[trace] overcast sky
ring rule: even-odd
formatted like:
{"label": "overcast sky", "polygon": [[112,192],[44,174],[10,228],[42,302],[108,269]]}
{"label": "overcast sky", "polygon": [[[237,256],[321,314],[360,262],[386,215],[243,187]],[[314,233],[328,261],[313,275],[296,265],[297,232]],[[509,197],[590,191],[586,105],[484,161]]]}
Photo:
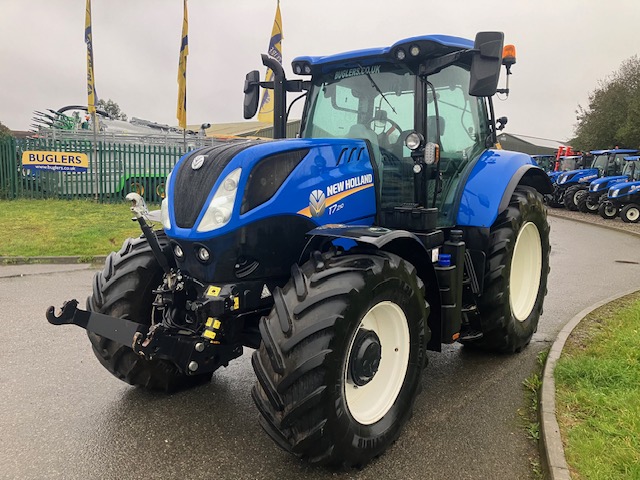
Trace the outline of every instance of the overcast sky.
{"label": "overcast sky", "polygon": [[[625,60],[640,52],[640,0],[325,0],[280,0],[284,33],[283,61],[288,77],[292,77],[291,60],[298,55],[322,55],[363,48],[387,46],[400,39],[423,34],[448,34],[474,39],[476,31],[497,30],[505,32],[505,42],[517,45],[517,60],[510,83],[511,95],[507,101],[496,101],[496,114],[509,116],[507,132],[563,140],[572,137],[578,103],[586,107],[589,93]],[[28,129],[33,111],[86,103],[86,48],[83,40],[85,0],[0,0],[0,120],[11,129]],[[177,69],[182,19],[182,0],[92,0],[96,90],[100,98],[115,100],[128,115],[176,126]],[[267,51],[277,0],[189,0],[189,36],[187,122],[192,124],[242,121],[243,77],[252,69],[263,71],[259,54]]]}

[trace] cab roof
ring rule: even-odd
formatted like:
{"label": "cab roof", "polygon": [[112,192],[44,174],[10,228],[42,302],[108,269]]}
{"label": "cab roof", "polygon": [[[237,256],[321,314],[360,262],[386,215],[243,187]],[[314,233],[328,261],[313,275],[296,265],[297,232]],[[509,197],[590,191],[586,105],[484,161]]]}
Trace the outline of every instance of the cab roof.
{"label": "cab roof", "polygon": [[324,56],[304,56],[296,57],[292,62],[307,62],[315,67],[332,63],[340,64],[362,59],[388,56],[396,47],[418,42],[423,43],[423,42],[432,43],[434,47],[445,47],[446,53],[461,50],[472,49],[474,45],[473,41],[459,37],[444,35],[426,35],[422,36],[411,37],[401,40],[388,47],[382,47],[358,50]]}
{"label": "cab roof", "polygon": [[638,152],[638,150],[636,149],[609,149],[605,150],[594,150],[590,151],[591,154],[596,155],[605,155],[618,153],[623,154],[633,154]]}

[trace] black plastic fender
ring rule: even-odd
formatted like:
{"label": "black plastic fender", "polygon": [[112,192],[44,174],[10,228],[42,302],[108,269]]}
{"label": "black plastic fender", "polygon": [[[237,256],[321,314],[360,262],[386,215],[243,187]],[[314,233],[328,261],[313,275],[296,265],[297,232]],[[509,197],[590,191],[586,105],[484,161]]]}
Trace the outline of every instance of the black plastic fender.
{"label": "black plastic fender", "polygon": [[425,297],[431,308],[431,313],[428,319],[428,325],[432,333],[430,341],[427,345],[428,350],[441,351],[441,302],[438,282],[433,262],[437,260],[438,247],[444,244],[444,232],[440,230],[422,234],[417,234],[402,230],[395,230],[373,226],[355,226],[334,224],[322,226],[308,232],[309,240],[300,258],[300,263],[304,263],[309,257],[312,251],[319,250],[329,241],[339,239],[345,239],[354,241],[360,246],[378,249],[398,255],[416,267],[419,276],[425,285]]}
{"label": "black plastic fender", "polygon": [[515,190],[518,185],[523,185],[532,187],[542,194],[552,194],[554,191],[553,185],[547,174],[537,166],[533,165],[522,165],[513,175],[506,187],[499,205],[499,213],[503,212],[507,207]]}

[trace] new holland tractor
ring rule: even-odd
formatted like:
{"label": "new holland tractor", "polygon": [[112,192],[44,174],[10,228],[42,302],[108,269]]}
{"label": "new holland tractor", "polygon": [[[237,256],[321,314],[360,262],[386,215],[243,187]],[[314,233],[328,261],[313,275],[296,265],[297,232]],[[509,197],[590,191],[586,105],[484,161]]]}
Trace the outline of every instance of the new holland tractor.
{"label": "new holland tractor", "polygon": [[584,213],[598,213],[601,204],[608,199],[608,190],[618,183],[640,180],[640,169],[637,168],[638,164],[637,160],[639,156],[628,156],[623,158],[625,162],[621,175],[603,177],[595,180],[590,183],[587,193],[578,198],[577,204],[578,210]]}
{"label": "new holland tractor", "polygon": [[623,157],[636,153],[638,150],[616,149],[609,150],[595,150],[590,152],[594,157],[590,167],[578,170],[571,170],[563,173],[558,177],[554,186],[553,201],[549,206],[559,206],[563,205],[569,210],[575,211],[578,210],[578,202],[582,196],[586,194],[592,181],[603,176],[615,176],[621,174],[623,165]]}
{"label": "new holland tractor", "polygon": [[[549,266],[549,227],[541,195],[552,192],[548,177],[527,155],[496,149],[496,121],[492,98],[496,90],[502,63],[509,70],[515,60],[515,49],[504,47],[502,32],[480,32],[473,41],[451,36],[431,35],[404,39],[388,47],[294,59],[293,71],[305,80],[287,80],[279,63],[263,55],[263,63],[274,70],[273,82],[260,81],[257,70],[248,74],[245,83],[245,118],[256,114],[260,86],[273,89],[275,140],[237,140],[195,150],[182,157],[171,173],[161,211],[162,230],[151,230],[142,199],[134,193],[128,195],[144,235],[124,242],[95,277],[85,311],[72,299],[58,313],[51,306],[46,315],[52,324],[76,324],[86,329],[96,357],[109,372],[132,385],[169,391],[209,381],[213,372],[250,349],[256,380],[252,393],[262,427],[279,447],[311,462],[339,467],[362,466],[387,449],[410,418],[427,358],[426,352],[457,341],[492,352],[517,353],[529,344],[543,309]],[[306,97],[299,138],[285,139],[286,92],[301,92]]]}
{"label": "new holland tractor", "polygon": [[[640,179],[637,175],[633,175],[632,181],[616,183],[609,188],[607,198],[601,201],[598,212],[600,216],[606,219],[612,219],[619,215],[622,220],[626,223],[637,223],[640,219]],[[625,159],[631,164],[636,166],[636,171],[640,170],[637,163],[640,162],[640,156],[635,155]]]}

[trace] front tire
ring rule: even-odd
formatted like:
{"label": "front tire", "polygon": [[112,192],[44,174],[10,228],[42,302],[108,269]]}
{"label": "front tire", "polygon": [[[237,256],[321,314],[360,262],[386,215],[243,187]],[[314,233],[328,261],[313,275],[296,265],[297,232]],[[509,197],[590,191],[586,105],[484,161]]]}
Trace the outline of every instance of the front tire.
{"label": "front tire", "polygon": [[633,203],[626,205],[621,209],[620,214],[621,219],[626,223],[637,223],[640,219],[640,205]]}
{"label": "front tire", "polygon": [[[163,271],[156,260],[148,243],[144,237],[134,239],[128,238],[118,252],[113,252],[107,257],[104,269],[94,276],[92,295],[87,300],[87,310],[151,325],[152,304],[154,296],[152,291],[162,283]],[[152,390],[170,392],[196,385],[210,380],[212,374],[189,376],[181,373],[175,365],[165,360],[147,360],[134,353],[131,347],[119,344],[92,332],[87,331],[94,353],[102,365],[114,376],[132,385],[139,386]],[[171,262],[168,250],[168,241],[163,232],[157,232],[159,244]]]}
{"label": "front tire", "polygon": [[594,214],[598,212],[599,204],[599,198],[594,202],[592,196],[587,193],[579,197],[577,203],[577,208],[580,212],[585,213],[592,213]]}
{"label": "front tire", "polygon": [[426,356],[428,305],[425,301],[422,282],[417,277],[414,267],[398,257],[384,252],[337,255],[316,253],[303,267],[293,266],[291,279],[285,287],[274,291],[274,309],[259,322],[263,342],[251,359],[258,380],[251,394],[259,410],[261,425],[280,447],[311,462],[339,467],[362,466],[381,453],[397,438],[411,414]]}
{"label": "front tire", "polygon": [[604,219],[614,219],[618,214],[618,209],[609,202],[604,202],[599,205],[598,214]]}
{"label": "front tire", "polygon": [[506,210],[501,213],[491,227],[484,282],[484,292],[477,300],[478,310],[480,314],[483,337],[473,343],[486,350],[507,353],[519,352],[529,344],[543,310],[543,301],[547,291],[550,245],[546,211],[540,194],[530,187],[518,186],[515,191]]}
{"label": "front tire", "polygon": [[563,198],[563,202],[566,209],[572,211],[577,211],[578,209],[577,204],[581,196],[586,194],[586,191],[582,187],[578,185],[573,185],[575,186],[568,187]]}

